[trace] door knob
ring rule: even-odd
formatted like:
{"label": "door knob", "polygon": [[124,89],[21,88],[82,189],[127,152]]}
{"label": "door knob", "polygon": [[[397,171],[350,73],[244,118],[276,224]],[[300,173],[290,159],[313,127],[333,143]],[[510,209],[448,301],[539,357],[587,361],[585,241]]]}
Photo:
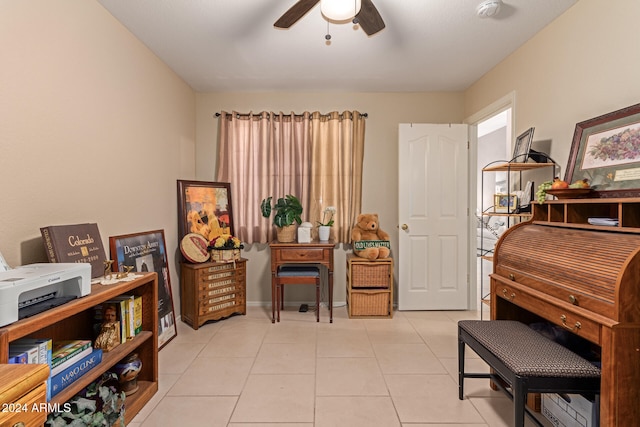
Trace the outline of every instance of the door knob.
{"label": "door knob", "polygon": [[405,231],[408,230],[408,225],[406,224],[402,224],[401,229]]}

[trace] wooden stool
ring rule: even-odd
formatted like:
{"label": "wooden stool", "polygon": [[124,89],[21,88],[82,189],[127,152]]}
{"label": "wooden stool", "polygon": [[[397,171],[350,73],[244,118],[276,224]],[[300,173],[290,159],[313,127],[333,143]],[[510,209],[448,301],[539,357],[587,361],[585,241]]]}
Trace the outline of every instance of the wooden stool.
{"label": "wooden stool", "polygon": [[280,308],[284,309],[284,285],[315,285],[316,289],[316,302],[315,306],[316,312],[316,321],[319,322],[320,288],[320,275],[319,268],[312,266],[284,265],[279,267],[275,277],[276,305],[276,319],[272,319],[273,324],[277,318],[278,323],[280,320]]}

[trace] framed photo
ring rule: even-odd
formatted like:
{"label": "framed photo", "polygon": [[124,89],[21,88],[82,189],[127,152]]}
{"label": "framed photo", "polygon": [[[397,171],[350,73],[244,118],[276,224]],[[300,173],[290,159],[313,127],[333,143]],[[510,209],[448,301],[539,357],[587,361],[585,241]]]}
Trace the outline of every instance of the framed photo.
{"label": "framed photo", "polygon": [[186,234],[193,233],[201,234],[209,241],[222,234],[229,234],[234,235],[233,215],[232,208],[230,183],[178,180],[178,208],[179,234],[180,242]]}
{"label": "framed photo", "polygon": [[565,174],[565,181],[569,183],[584,179],[588,179],[596,197],[640,197],[640,103],[632,106],[581,122],[576,125],[567,167]]}
{"label": "framed photo", "polygon": [[528,159],[530,149],[535,128],[531,127],[516,138],[512,160],[512,162],[521,163],[526,163]]}
{"label": "framed photo", "polygon": [[518,199],[516,195],[502,194],[494,194],[494,212],[501,212],[508,213],[512,212],[516,210],[518,206]]}
{"label": "framed photo", "polygon": [[132,266],[135,272],[156,272],[158,276],[158,348],[161,348],[177,335],[177,327],[175,323],[175,315],[171,287],[166,246],[163,229],[145,232],[109,237],[110,249],[110,255],[118,271],[123,270],[123,266]]}

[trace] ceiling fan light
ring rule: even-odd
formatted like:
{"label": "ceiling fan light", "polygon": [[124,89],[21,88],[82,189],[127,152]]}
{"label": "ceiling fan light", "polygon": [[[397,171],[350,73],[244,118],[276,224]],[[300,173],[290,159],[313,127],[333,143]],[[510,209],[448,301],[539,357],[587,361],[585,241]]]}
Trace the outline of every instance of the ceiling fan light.
{"label": "ceiling fan light", "polygon": [[349,20],[359,13],[361,8],[361,0],[321,0],[321,13],[328,19],[334,21],[342,21]]}
{"label": "ceiling fan light", "polygon": [[479,4],[476,10],[477,15],[482,18],[487,18],[492,17],[498,14],[502,5],[502,0],[487,0]]}

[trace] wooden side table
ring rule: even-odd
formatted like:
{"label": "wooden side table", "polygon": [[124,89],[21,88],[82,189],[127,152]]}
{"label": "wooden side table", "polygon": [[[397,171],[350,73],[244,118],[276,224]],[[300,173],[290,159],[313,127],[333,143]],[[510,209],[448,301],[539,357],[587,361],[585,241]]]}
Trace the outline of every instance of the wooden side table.
{"label": "wooden side table", "polygon": [[196,330],[208,320],[218,320],[236,314],[246,314],[246,259],[242,258],[233,262],[209,262],[198,264],[182,263],[180,287],[181,291],[181,319]]}
{"label": "wooden side table", "polygon": [[316,240],[309,243],[299,243],[295,242],[287,243],[283,243],[275,241],[270,244],[271,252],[272,293],[272,323],[275,323],[276,293],[276,272],[280,266],[290,264],[316,264],[325,266],[328,271],[328,287],[329,291],[328,302],[330,314],[330,324],[333,320],[333,275],[334,253],[335,243],[331,240],[325,242],[321,242]]}

